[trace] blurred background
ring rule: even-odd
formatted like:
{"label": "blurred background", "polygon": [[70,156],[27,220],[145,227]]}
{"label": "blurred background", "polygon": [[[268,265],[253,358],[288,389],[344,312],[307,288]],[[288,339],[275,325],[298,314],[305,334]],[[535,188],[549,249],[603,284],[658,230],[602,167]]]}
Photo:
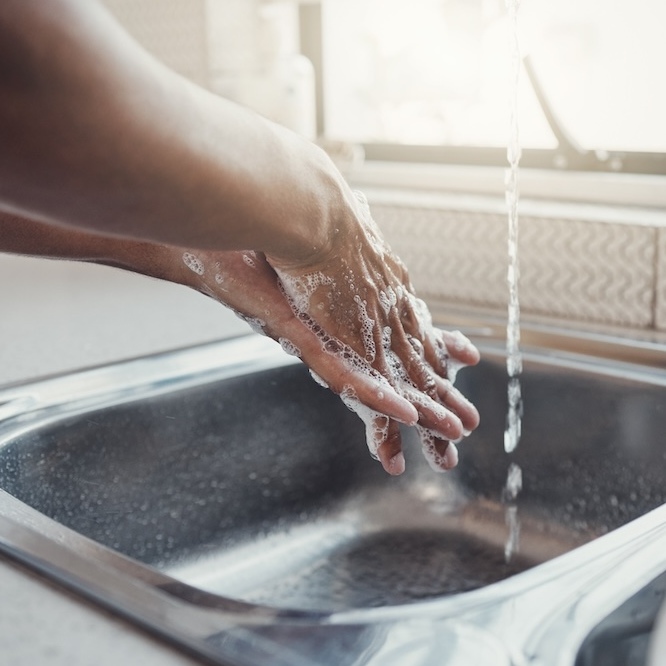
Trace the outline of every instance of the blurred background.
{"label": "blurred background", "polygon": [[[442,324],[481,320],[502,322],[507,299],[504,185],[509,118],[512,25],[502,0],[106,0],[104,4],[145,48],[182,75],[220,95],[245,105],[325,146],[353,186],[366,192],[376,219],[409,268],[416,287]],[[661,0],[522,0],[518,10],[518,34],[522,59],[518,93],[518,116],[521,147],[521,305],[526,322],[601,331],[638,339],[661,339],[666,331],[666,124],[666,42],[662,36],[666,7]],[[183,288],[105,268],[1,256],[0,384],[244,333],[247,327],[215,303]]]}

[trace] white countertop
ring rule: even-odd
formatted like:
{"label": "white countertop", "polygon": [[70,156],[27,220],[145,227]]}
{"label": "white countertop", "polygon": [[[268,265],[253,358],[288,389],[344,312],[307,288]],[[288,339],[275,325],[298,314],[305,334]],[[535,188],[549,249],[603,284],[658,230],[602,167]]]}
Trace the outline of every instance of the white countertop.
{"label": "white countertop", "polygon": [[181,347],[212,341],[249,331],[247,325],[218,303],[188,288],[107,267],[75,263],[34,259],[0,254],[0,386],[11,383]]}
{"label": "white countertop", "polygon": [[[138,356],[211,341],[246,332],[248,326],[218,304],[189,289],[105,267],[0,255],[0,386]],[[186,666],[195,662],[157,639],[0,556],[0,662],[15,666],[55,666],[137,664],[144,666]]]}

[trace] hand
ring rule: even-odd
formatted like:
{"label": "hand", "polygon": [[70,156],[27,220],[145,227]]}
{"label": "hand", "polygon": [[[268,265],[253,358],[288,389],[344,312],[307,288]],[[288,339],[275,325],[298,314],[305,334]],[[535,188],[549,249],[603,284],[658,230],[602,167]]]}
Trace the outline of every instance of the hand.
{"label": "hand", "polygon": [[389,474],[400,474],[405,469],[399,423],[417,426],[427,459],[434,469],[445,470],[457,465],[457,453],[454,442],[478,426],[478,412],[452,384],[456,368],[477,363],[479,353],[462,334],[443,332],[433,327],[426,305],[414,295],[405,267],[386,245],[370,217],[365,201],[358,201],[349,231],[339,227],[333,247],[326,259],[299,269],[294,264],[286,265],[257,252],[182,252],[182,262],[190,269],[192,285],[234,310],[257,330],[277,340],[285,350],[302,358],[318,381],[340,395],[345,404],[365,421],[369,449]]}
{"label": "hand", "polygon": [[[380,460],[388,473],[399,474],[405,469],[398,421],[417,426],[426,458],[435,470],[449,469],[457,465],[457,450],[453,443],[478,426],[479,413],[453,386],[456,367],[478,363],[479,353],[462,334],[443,333],[434,328],[426,304],[415,296],[405,267],[389,248],[371,217],[367,203],[362,195],[348,198],[348,216],[334,229],[332,246],[325,257],[304,267],[267,258],[278,274],[282,288],[296,316],[319,340],[318,357],[304,360],[319,374],[317,367],[323,365],[327,371],[334,358],[336,371],[326,382],[366,424],[368,444],[371,454]],[[388,394],[399,410],[388,411],[384,402]]]}

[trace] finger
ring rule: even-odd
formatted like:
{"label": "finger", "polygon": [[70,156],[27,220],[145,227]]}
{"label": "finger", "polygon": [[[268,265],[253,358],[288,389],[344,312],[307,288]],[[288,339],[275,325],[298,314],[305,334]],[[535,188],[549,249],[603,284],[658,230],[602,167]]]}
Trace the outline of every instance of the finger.
{"label": "finger", "polygon": [[419,414],[416,408],[408,398],[400,395],[386,379],[368,366],[363,370],[357,370],[347,364],[342,356],[329,354],[321,354],[321,347],[317,345],[314,349],[302,348],[302,360],[320,377],[325,381],[331,390],[340,395],[344,393],[353,394],[358,401],[372,410],[378,412],[407,425],[415,425],[419,420]]}
{"label": "finger", "polygon": [[480,354],[478,350],[470,340],[463,334],[459,331],[448,331],[442,330],[440,333],[449,355],[461,363],[468,365],[476,365],[480,359]]}
{"label": "finger", "polygon": [[385,471],[392,475],[398,475],[404,473],[405,463],[401,445],[401,437],[398,423],[384,415],[374,412],[360,402],[350,389],[346,389],[340,396],[345,405],[354,412],[364,421],[366,429],[366,440],[371,456],[380,461]]}
{"label": "finger", "polygon": [[359,357],[355,357],[356,363],[352,363],[345,358],[346,351],[351,351],[342,343],[326,335],[326,343],[318,332],[318,327],[313,328],[306,326],[302,320],[292,313],[280,323],[283,336],[299,348],[301,360],[335,393],[340,394],[349,389],[361,403],[373,410],[408,425],[414,425],[418,422],[419,414],[409,400],[399,394],[386,378]]}
{"label": "finger", "polygon": [[440,439],[430,430],[418,427],[423,453],[431,468],[436,471],[446,471],[454,468],[458,462],[458,452],[457,448],[453,442]]}
{"label": "finger", "polygon": [[341,390],[337,390],[335,385],[330,385],[336,393],[341,393],[347,389],[351,389],[361,403],[374,411],[378,412],[407,425],[415,425],[421,420],[418,409],[408,397],[400,395],[388,382],[362,373],[354,373],[347,370],[339,376],[343,383]]}
{"label": "finger", "polygon": [[413,383],[416,387],[434,400],[438,400],[437,388],[434,381],[432,364],[428,361],[424,345],[417,335],[412,335],[403,328],[401,320],[396,316],[390,318],[393,331],[391,338],[391,349],[393,356],[393,365],[399,364],[403,370],[394,368],[394,374],[403,375],[405,377],[397,377],[398,381],[406,379]]}
{"label": "finger", "polygon": [[[417,355],[406,353],[410,358],[408,365],[408,374],[415,387],[438,403],[442,404],[445,408],[459,419],[463,429],[463,435],[467,435],[478,426],[480,418],[476,407],[468,400],[453,385],[452,381],[439,376],[432,368]],[[456,434],[457,421],[439,411],[428,401],[421,400],[421,406],[430,407],[430,411],[424,410],[419,410],[421,425],[436,429],[449,439],[457,439]],[[428,418],[432,417],[436,419],[445,418],[447,425],[443,432]]]}
{"label": "finger", "polygon": [[389,474],[394,476],[402,474],[405,469],[405,460],[402,451],[402,444],[399,426],[396,421],[392,420],[389,423],[386,438],[377,448],[377,456],[385,471]]}
{"label": "finger", "polygon": [[424,394],[413,388],[404,389],[403,395],[413,404],[419,414],[418,426],[431,431],[442,438],[448,440],[457,440],[464,436],[465,432],[461,419],[454,413],[445,407]]}
{"label": "finger", "polygon": [[458,416],[467,435],[469,433],[478,427],[480,420],[479,412],[473,404],[457,389],[453,385],[450,381],[439,377],[435,377],[439,398],[443,405]]}
{"label": "finger", "polygon": [[[401,334],[393,336],[392,370],[380,368],[385,376],[393,375],[393,382],[398,392],[413,405],[418,413],[418,425],[431,429],[447,439],[458,439],[463,436],[465,430],[461,420],[455,413],[440,404],[440,396],[435,374],[422,357],[420,352],[421,348],[412,344],[411,339],[419,344],[418,340],[401,332]],[[471,413],[466,420],[473,423],[473,417]],[[457,404],[454,399],[453,404]]]}
{"label": "finger", "polygon": [[447,470],[453,469],[457,466],[459,459],[458,450],[454,442],[441,440],[435,440],[435,447],[441,458],[440,465],[442,469]]}

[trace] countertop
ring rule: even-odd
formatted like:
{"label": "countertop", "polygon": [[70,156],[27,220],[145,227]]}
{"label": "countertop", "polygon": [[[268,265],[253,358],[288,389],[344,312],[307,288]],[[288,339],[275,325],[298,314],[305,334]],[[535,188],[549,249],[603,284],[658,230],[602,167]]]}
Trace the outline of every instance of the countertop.
{"label": "countertop", "polygon": [[[106,267],[0,255],[0,386],[158,352],[212,341],[247,332],[247,325],[214,301],[186,288]],[[3,664],[15,666],[57,666],[131,664],[170,666],[186,666],[197,662],[131,625],[0,556],[0,648]]]}

